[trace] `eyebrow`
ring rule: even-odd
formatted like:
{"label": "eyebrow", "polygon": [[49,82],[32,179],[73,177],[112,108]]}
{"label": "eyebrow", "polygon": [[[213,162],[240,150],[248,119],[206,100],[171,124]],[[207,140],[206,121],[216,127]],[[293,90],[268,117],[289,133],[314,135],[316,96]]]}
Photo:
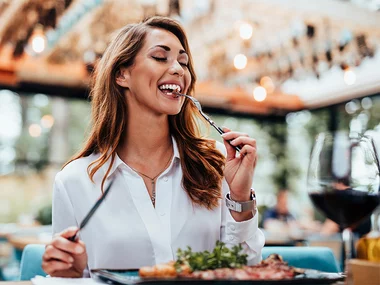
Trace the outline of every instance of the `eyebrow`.
{"label": "eyebrow", "polygon": [[[152,49],[153,49],[157,47],[164,49],[166,51],[171,51],[170,47],[169,47],[165,45],[157,45],[151,48]],[[186,54],[187,56],[187,52],[185,50],[181,49],[180,48],[179,54]]]}

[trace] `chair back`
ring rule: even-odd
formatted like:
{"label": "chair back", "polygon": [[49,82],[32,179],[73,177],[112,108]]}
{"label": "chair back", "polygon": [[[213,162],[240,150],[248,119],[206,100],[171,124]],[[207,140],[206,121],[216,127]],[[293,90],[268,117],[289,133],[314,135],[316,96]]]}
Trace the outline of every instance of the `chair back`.
{"label": "chair back", "polygon": [[264,259],[273,253],[279,254],[290,266],[301,268],[313,269],[322,271],[327,272],[340,272],[339,267],[334,255],[331,249],[327,247],[315,247],[293,246],[289,247],[281,246],[276,246],[270,247],[268,246],[263,248],[262,253],[263,259]]}
{"label": "chair back", "polygon": [[23,250],[21,259],[20,270],[20,280],[22,281],[29,280],[37,275],[47,276],[47,274],[43,271],[42,266],[42,257],[45,249],[45,245],[35,244],[28,244]]}

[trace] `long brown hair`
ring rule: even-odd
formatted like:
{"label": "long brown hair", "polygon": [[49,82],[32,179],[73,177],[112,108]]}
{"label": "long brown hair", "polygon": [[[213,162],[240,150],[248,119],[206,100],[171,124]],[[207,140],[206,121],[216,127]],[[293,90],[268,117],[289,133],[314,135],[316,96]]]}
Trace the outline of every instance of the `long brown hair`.
{"label": "long brown hair", "polygon": [[[65,165],[76,159],[87,156],[93,153],[100,153],[100,157],[89,165],[87,171],[91,180],[96,172],[111,158],[111,162],[103,179],[101,187],[103,189],[105,180],[109,173],[116,156],[116,150],[120,142],[127,123],[127,105],[123,90],[116,82],[116,77],[121,67],[127,67],[133,65],[135,57],[143,46],[147,32],[154,27],[166,30],[174,34],[180,41],[189,56],[188,68],[192,78],[187,94],[193,94],[196,79],[192,59],[186,35],[182,27],[174,20],[169,18],[156,16],[143,21],[137,24],[130,24],[121,29],[118,34],[109,45],[95,69],[92,89],[90,95],[92,99],[92,129],[83,149],[66,163]],[[189,100],[185,100],[181,111],[176,115],[169,116],[169,123],[170,131],[176,140],[181,158],[181,166],[183,170],[183,178],[182,183],[193,203],[212,209],[218,206],[218,200],[221,196],[221,182],[225,160],[224,156],[215,148],[215,141],[207,139],[201,137],[196,118],[201,117]]]}

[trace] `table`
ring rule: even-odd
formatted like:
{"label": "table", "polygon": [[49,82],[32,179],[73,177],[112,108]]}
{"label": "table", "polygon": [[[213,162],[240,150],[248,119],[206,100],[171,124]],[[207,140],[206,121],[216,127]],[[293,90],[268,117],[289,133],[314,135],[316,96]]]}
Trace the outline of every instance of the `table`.
{"label": "table", "polygon": [[1,282],[2,285],[31,285],[33,284],[32,281],[8,281],[4,282]]}
{"label": "table", "polygon": [[[2,285],[32,285],[32,282],[30,281],[14,281],[10,282],[1,282]],[[346,283],[342,282],[338,282],[334,284],[330,284],[333,285],[343,285]]]}
{"label": "table", "polygon": [[29,244],[46,244],[51,241],[51,226],[41,226],[39,227],[35,227],[26,229],[22,229],[18,231],[11,234],[8,234],[7,238],[9,243],[14,249],[14,256],[16,260],[21,261],[21,258],[24,247]]}
{"label": "table", "polygon": [[22,251],[26,245],[31,244],[46,244],[49,242],[46,240],[42,239],[37,236],[32,236],[34,235],[28,236],[17,236],[9,235],[8,240],[9,243],[15,248]]}

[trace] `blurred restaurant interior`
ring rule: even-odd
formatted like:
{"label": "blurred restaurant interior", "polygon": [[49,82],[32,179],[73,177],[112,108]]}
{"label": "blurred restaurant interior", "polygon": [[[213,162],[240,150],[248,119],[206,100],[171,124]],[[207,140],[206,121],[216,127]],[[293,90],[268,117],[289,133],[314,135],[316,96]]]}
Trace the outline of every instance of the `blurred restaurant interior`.
{"label": "blurred restaurant interior", "polygon": [[[307,172],[314,139],[318,133],[326,131],[343,131],[363,134],[368,132],[380,138],[380,0],[234,0],[0,0],[0,258],[0,280],[14,280],[18,278],[22,248],[29,243],[44,243],[50,240],[51,204],[54,177],[66,161],[81,148],[89,128],[92,104],[88,98],[92,71],[116,31],[125,25],[153,15],[167,15],[181,22],[188,35],[198,79],[194,95],[201,103],[205,112],[219,125],[246,133],[257,140],[259,158],[254,179],[261,219],[266,210],[276,206],[279,191],[288,190],[287,209],[294,219],[290,222],[259,223],[264,229],[268,245],[321,245],[331,247],[338,262],[342,256],[338,226],[326,224],[324,215],[314,208],[307,191]],[[221,137],[213,128],[203,130],[205,134],[222,142]],[[372,228],[380,221],[372,218]],[[377,144],[380,150],[380,139]]]}

